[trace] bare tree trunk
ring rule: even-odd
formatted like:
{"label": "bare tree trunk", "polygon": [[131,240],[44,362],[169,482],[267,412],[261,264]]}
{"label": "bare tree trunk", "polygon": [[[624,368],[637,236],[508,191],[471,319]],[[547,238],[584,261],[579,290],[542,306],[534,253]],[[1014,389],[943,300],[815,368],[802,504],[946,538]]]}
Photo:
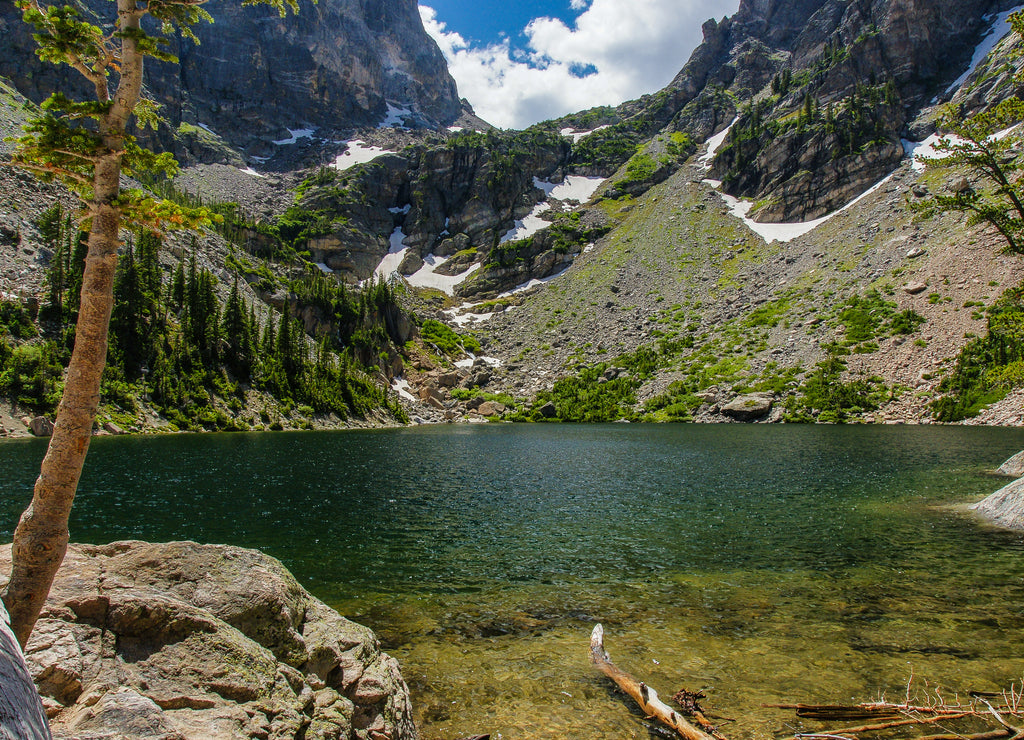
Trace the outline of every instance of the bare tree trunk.
{"label": "bare tree trunk", "polygon": [[11,628],[24,649],[69,543],[68,520],[90,442],[100,398],[100,386],[106,359],[121,218],[119,203],[121,166],[127,125],[141,96],[143,60],[139,47],[140,18],[147,12],[134,0],[117,0],[121,49],[117,90],[111,97],[106,72],[76,66],[94,84],[97,101],[111,105],[99,123],[99,133],[103,141],[103,152],[93,159],[92,192],[88,213],[92,219],[73,352],[50,443],[34,488],[33,499],[20,520],[13,537],[11,578],[1,597],[11,617]]}
{"label": "bare tree trunk", "polygon": [[121,154],[117,152],[105,157],[96,166],[96,196],[93,202],[93,218],[84,273],[75,343],[53,433],[35,485],[32,502],[23,514],[14,533],[11,578],[1,597],[11,617],[11,627],[20,644],[24,647],[46,599],[69,542],[68,520],[88,449],[100,399],[100,383],[105,364],[117,257],[120,212],[114,203],[118,193]]}

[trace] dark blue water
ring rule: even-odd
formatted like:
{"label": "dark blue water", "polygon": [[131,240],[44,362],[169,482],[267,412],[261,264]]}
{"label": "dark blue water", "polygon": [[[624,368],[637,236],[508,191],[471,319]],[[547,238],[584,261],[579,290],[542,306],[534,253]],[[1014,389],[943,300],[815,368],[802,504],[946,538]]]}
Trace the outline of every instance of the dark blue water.
{"label": "dark blue water", "polygon": [[[968,516],[944,507],[978,499],[1005,483],[985,473],[1024,447],[1022,430],[925,427],[685,426],[477,426],[364,432],[100,438],[93,443],[71,524],[74,541],[191,539],[256,547],[278,557],[317,595],[374,627],[406,666],[428,736],[505,731],[505,737],[549,737],[554,726],[574,737],[578,715],[606,702],[580,651],[595,620],[603,621],[626,654],[637,659],[654,676],[688,676],[688,683],[716,684],[740,715],[759,701],[838,700],[901,685],[910,669],[946,682],[998,684],[1022,675],[1023,537],[981,526]],[[44,446],[34,441],[0,443],[0,528],[7,539],[28,499]],[[619,737],[635,717],[610,718],[585,720],[588,737]],[[450,712],[452,698],[474,697],[476,713]]]}

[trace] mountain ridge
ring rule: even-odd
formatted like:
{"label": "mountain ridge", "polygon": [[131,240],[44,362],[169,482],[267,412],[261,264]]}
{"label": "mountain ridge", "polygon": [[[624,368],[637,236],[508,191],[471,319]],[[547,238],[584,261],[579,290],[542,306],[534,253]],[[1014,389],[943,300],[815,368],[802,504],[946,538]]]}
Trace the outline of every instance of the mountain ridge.
{"label": "mountain ridge", "polygon": [[[769,419],[819,420],[823,409],[813,406],[814,383],[857,386],[867,399],[849,419],[929,421],[940,383],[971,336],[984,332],[984,313],[1022,274],[984,229],[967,229],[954,213],[923,221],[906,206],[948,186],[942,174],[913,165],[900,139],[920,139],[935,131],[936,103],[948,98],[974,112],[1019,91],[1020,43],[1008,35],[955,90],[963,66],[908,63],[940,49],[966,66],[1007,1],[925,3],[744,0],[734,17],[704,24],[705,41],[665,90],[619,106],[579,112],[517,132],[363,130],[346,144],[299,137],[273,145],[274,158],[319,164],[296,172],[234,168],[191,162],[178,186],[231,199],[255,187],[251,216],[237,222],[240,241],[217,250],[262,258],[269,269],[285,274],[297,269],[269,255],[294,251],[300,262],[353,284],[375,276],[422,286],[404,288],[424,327],[428,319],[477,336],[461,344],[492,359],[459,358],[460,342],[434,334],[424,346],[378,369],[381,382],[412,391],[405,401],[411,414],[425,420],[480,419],[482,398],[513,418],[571,418],[555,389],[582,382],[586,393],[625,389],[608,413],[629,418],[730,420],[723,409],[744,393],[769,393],[775,400]],[[221,270],[224,281],[239,274],[258,298],[303,317],[308,331],[326,325],[282,281],[264,290],[260,271],[247,258]],[[801,220],[821,217],[829,221],[774,240],[758,233],[789,233]],[[968,263],[949,245],[967,244]],[[769,232],[742,216],[778,226]],[[862,338],[853,320],[872,327]]]}

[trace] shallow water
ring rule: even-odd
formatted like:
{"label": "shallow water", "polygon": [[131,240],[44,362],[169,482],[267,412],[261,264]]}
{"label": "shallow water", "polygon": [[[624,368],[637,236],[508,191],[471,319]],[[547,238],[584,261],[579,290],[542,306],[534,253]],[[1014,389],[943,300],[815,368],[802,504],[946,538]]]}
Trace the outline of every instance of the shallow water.
{"label": "shallow water", "polygon": [[[977,500],[1004,483],[985,473],[1024,446],[1022,430],[924,427],[681,426],[486,426],[360,432],[96,439],[71,524],[75,541],[192,539],[257,547],[282,559],[309,589],[347,615],[375,628],[387,649],[401,660],[425,738],[456,738],[485,731],[502,738],[631,738],[652,734],[640,716],[588,665],[587,646],[592,626],[602,621],[613,660],[668,696],[681,688],[706,690],[708,710],[733,718],[725,733],[738,738],[790,734],[800,727],[788,712],[761,709],[762,703],[858,701],[905,694],[910,673],[950,692],[999,689],[1024,675],[1024,537],[989,528],[948,505]],[[7,539],[27,499],[43,448],[37,441],[0,444],[0,512]]]}

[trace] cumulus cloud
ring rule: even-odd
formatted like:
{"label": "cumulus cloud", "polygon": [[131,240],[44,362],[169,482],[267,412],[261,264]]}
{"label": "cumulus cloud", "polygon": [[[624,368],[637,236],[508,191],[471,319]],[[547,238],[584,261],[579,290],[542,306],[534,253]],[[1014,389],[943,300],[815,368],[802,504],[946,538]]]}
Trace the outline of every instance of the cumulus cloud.
{"label": "cumulus cloud", "polygon": [[660,89],[674,77],[701,39],[701,25],[709,17],[720,17],[736,12],[737,0],[570,0],[571,8],[582,11],[572,26],[551,17],[534,18],[523,31],[526,41],[522,49],[514,48],[508,39],[485,47],[473,46],[439,20],[433,8],[420,5],[420,13],[428,33],[437,41],[459,86],[460,94],[469,100],[481,118],[503,128],[521,128],[540,121],[599,105],[613,105]]}

